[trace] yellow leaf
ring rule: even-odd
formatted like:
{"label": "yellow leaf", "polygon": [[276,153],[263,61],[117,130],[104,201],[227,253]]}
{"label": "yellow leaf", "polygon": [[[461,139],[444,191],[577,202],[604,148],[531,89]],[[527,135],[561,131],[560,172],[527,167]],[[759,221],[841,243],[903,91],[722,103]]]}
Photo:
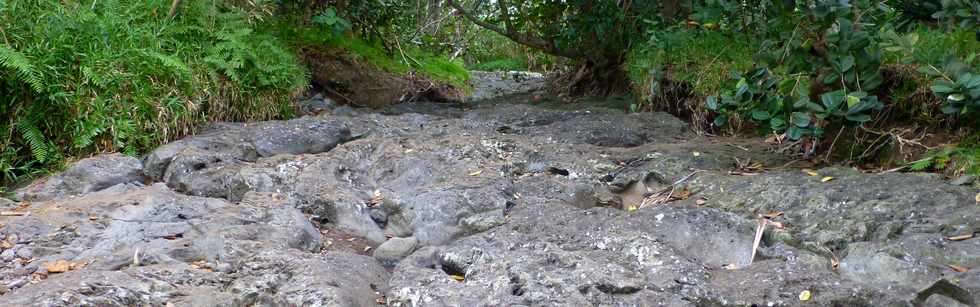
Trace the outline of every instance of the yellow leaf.
{"label": "yellow leaf", "polygon": [[697,151],[695,151],[693,152],[692,153],[694,157],[698,157],[702,154],[701,153]]}
{"label": "yellow leaf", "polygon": [[42,267],[46,269],[50,273],[63,273],[68,271],[74,268],[76,264],[68,261],[62,260],[58,260],[54,262],[47,262],[42,264]]}
{"label": "yellow leaf", "polygon": [[462,275],[450,275],[450,277],[454,280],[459,282],[463,282],[465,279],[466,278]]}
{"label": "yellow leaf", "polygon": [[810,291],[808,290],[803,290],[799,295],[799,300],[802,301],[808,301],[810,300],[812,295]]}
{"label": "yellow leaf", "polygon": [[804,172],[808,175],[814,177],[819,176],[819,173],[816,172],[812,170],[808,169],[803,169],[803,173]]}
{"label": "yellow leaf", "polygon": [[467,175],[471,176],[477,176],[481,174],[482,174],[482,170],[479,170],[472,172]]}
{"label": "yellow leaf", "polygon": [[630,213],[631,213],[637,210],[638,209],[636,205],[632,205],[632,204],[627,206],[627,212]]}
{"label": "yellow leaf", "polygon": [[975,197],[976,202],[980,203],[980,193],[978,193]]}
{"label": "yellow leaf", "polygon": [[961,273],[967,272],[969,270],[968,268],[953,264],[947,264],[947,266],[956,272]]}
{"label": "yellow leaf", "polygon": [[969,234],[959,235],[946,238],[951,241],[961,241],[973,238],[975,234],[971,233],[967,233]]}
{"label": "yellow leaf", "polygon": [[828,182],[833,180],[836,178],[829,176],[825,177],[824,176],[821,180],[821,182]]}

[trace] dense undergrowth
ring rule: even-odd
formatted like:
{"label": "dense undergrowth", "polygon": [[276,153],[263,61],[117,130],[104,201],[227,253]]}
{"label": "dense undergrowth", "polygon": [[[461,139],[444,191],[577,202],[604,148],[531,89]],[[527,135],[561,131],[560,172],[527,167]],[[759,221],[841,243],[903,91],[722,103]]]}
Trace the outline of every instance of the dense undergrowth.
{"label": "dense undergrowth", "polygon": [[[669,24],[652,17],[645,43],[634,44],[626,64],[638,100],[632,110],[664,110],[690,119],[698,130],[710,133],[741,132],[749,129],[803,143],[804,156],[831,155],[853,163],[882,162],[903,164],[908,169],[944,169],[951,173],[978,173],[978,147],[973,140],[980,116],[980,38],[974,16],[978,7],[955,1],[930,1],[932,11],[901,1],[798,1],[791,7],[769,4],[754,7],[727,1],[697,1],[686,21]],[[928,135],[942,135],[936,139],[963,139],[960,143],[931,144]],[[929,163],[943,160],[949,156],[952,163]]]}
{"label": "dense undergrowth", "polygon": [[294,102],[309,86],[309,73],[296,49],[309,47],[342,50],[347,56],[396,74],[418,73],[432,79],[464,87],[469,74],[458,61],[448,61],[446,57],[423,52],[416,45],[393,51],[361,38],[348,21],[331,9],[318,9],[314,12],[299,10],[269,1],[183,1],[174,16],[167,16],[173,2],[169,0],[130,1],[112,0],[86,1],[32,0],[20,1],[0,0],[0,147],[0,182],[12,183],[61,166],[66,161],[99,152],[116,151],[134,155],[192,132],[203,123],[215,121],[247,121],[286,118],[294,115]]}
{"label": "dense undergrowth", "polygon": [[291,114],[290,97],[306,86],[306,77],[295,56],[275,37],[256,30],[256,26],[266,14],[263,7],[225,5],[221,2],[188,1],[174,18],[167,17],[170,0],[132,1],[107,0],[86,1],[28,0],[24,1],[0,1],[0,65],[0,98],[4,100],[0,106],[0,171],[5,181],[13,181],[22,176],[56,166],[67,158],[102,151],[118,151],[134,154],[190,132],[198,123],[220,120],[254,120],[287,117]]}

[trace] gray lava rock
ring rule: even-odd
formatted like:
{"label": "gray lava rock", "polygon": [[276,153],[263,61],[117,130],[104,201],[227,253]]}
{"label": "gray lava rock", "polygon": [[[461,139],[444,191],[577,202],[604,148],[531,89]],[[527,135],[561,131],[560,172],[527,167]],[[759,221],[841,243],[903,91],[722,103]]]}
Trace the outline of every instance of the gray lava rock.
{"label": "gray lava rock", "polygon": [[[49,201],[31,202],[28,216],[0,217],[0,237],[18,247],[1,252],[0,257],[14,259],[20,249],[31,248],[33,263],[7,262],[0,266],[0,284],[7,285],[45,263],[62,260],[86,264],[4,294],[0,305],[190,306],[293,305],[371,306],[386,297],[392,306],[591,306],[835,306],[976,305],[980,291],[980,239],[953,241],[947,237],[980,232],[980,209],[975,202],[976,189],[941,182],[934,177],[905,174],[865,174],[837,167],[818,171],[836,179],[826,182],[799,172],[766,172],[753,176],[728,175],[735,160],[783,166],[789,159],[767,153],[764,146],[731,146],[689,132],[685,123],[665,113],[634,114],[583,104],[529,106],[504,102],[461,106],[423,102],[399,104],[378,112],[336,107],[332,115],[256,123],[218,123],[202,133],[160,147],[145,158],[142,171],[158,183],[147,187],[125,175],[105,182],[70,171],[51,178],[84,178],[69,186],[52,184]],[[638,206],[646,199],[692,173],[674,194],[688,199]],[[760,213],[781,212],[766,229],[753,259],[752,245]],[[802,303],[796,298],[802,290],[812,291],[812,302]],[[378,244],[373,257],[355,254]],[[101,173],[114,169],[92,162]],[[971,269],[959,273],[949,264]],[[390,274],[383,265],[395,265]]]}
{"label": "gray lava rock", "polygon": [[[247,203],[234,204],[218,199],[187,196],[175,193],[162,184],[110,194],[92,194],[67,200],[32,204],[32,215],[3,220],[3,231],[31,239],[32,247],[19,247],[16,254],[22,256],[33,249],[35,255],[45,255],[35,262],[65,260],[88,265],[62,274],[51,274],[44,282],[5,294],[2,305],[95,306],[163,305],[168,302],[192,306],[240,303],[276,302],[287,305],[317,305],[369,306],[374,304],[374,288],[385,289],[387,272],[370,257],[354,255],[321,256],[319,252],[323,244],[320,233],[297,209],[270,195],[250,195]],[[227,283],[257,286],[259,280],[275,281],[256,292],[225,292]],[[0,268],[0,281],[12,289],[24,286],[20,280],[3,280],[7,275]],[[212,266],[204,263],[218,263],[212,271],[201,268]],[[139,266],[134,266],[134,258],[139,258]],[[232,266],[244,266],[237,270]]]}
{"label": "gray lava rock", "polygon": [[16,250],[16,256],[23,259],[30,259],[34,256],[33,249],[25,246],[20,248]]}
{"label": "gray lava rock", "polygon": [[318,93],[315,96],[300,103],[302,114],[307,115],[317,115],[322,113],[327,112],[337,107],[337,104],[333,100]]}
{"label": "gray lava rock", "polygon": [[140,183],[144,181],[141,162],[135,158],[121,154],[107,154],[84,159],[73,164],[65,171],[51,177],[39,180],[26,187],[16,190],[17,197],[25,201],[40,201],[56,199],[99,191],[119,184],[132,183]]}
{"label": "gray lava rock", "polygon": [[388,240],[383,243],[376,248],[373,253],[373,257],[384,264],[389,265],[393,264],[404,258],[410,254],[416,249],[418,242],[414,237],[400,238],[396,237]]}

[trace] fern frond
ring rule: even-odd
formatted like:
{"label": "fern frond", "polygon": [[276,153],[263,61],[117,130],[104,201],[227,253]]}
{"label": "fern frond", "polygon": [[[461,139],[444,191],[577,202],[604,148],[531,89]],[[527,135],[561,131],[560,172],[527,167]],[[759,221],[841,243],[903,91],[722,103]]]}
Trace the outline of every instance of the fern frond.
{"label": "fern frond", "polygon": [[52,157],[53,149],[44,135],[30,120],[23,119],[17,122],[17,128],[20,133],[22,138],[27,142],[35,159],[42,163],[47,162],[50,157]]}
{"label": "fern frond", "polygon": [[35,68],[29,59],[23,54],[5,44],[0,45],[0,67],[15,71],[20,78],[19,80],[29,85],[36,93],[40,93],[43,89],[43,85],[41,75]]}
{"label": "fern frond", "polygon": [[165,67],[172,69],[176,72],[182,76],[189,76],[191,72],[190,68],[180,59],[176,57],[160,53],[155,51],[149,50],[144,50],[143,53],[147,56],[157,60]]}

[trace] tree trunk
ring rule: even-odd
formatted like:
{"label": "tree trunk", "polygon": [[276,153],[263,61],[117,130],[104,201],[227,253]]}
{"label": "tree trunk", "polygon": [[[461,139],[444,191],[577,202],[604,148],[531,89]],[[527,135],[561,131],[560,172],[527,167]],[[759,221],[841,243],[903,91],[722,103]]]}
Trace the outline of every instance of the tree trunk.
{"label": "tree trunk", "polygon": [[675,20],[680,11],[681,7],[680,0],[663,0],[662,3],[662,11],[661,13],[662,17],[666,22],[671,23],[675,22]]}

